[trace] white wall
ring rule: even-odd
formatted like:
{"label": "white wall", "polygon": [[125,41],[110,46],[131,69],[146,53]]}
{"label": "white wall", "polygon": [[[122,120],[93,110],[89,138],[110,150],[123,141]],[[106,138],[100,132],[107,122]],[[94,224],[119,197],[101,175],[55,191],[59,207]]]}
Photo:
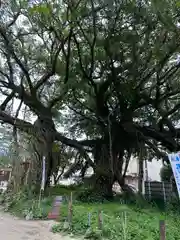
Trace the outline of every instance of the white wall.
{"label": "white wall", "polygon": [[148,172],[149,176],[151,179],[151,180],[155,181],[154,180],[158,181],[162,180],[160,178],[160,171],[163,165],[162,166],[162,161],[152,160],[152,162],[147,162],[148,168]]}
{"label": "white wall", "polygon": [[[148,177],[153,181],[160,181],[160,170],[162,166],[162,161],[158,161],[154,159],[154,160],[151,161],[153,162],[147,162],[148,170]],[[130,161],[130,163],[128,169],[127,174],[133,174],[138,173],[138,160],[136,158],[132,158]]]}

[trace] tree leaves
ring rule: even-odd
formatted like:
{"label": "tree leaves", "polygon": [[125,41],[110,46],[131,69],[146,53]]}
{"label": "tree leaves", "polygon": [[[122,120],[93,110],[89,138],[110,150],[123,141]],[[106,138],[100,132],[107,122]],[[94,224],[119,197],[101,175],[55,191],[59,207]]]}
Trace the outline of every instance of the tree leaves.
{"label": "tree leaves", "polygon": [[[127,148],[137,148],[138,142],[143,141],[149,149],[152,143],[155,148],[159,143],[169,150],[176,147],[174,135],[165,117],[178,103],[180,96],[180,91],[178,92],[180,70],[175,58],[179,51],[179,30],[176,25],[178,20],[177,9],[172,1],[163,4],[157,1],[148,1],[139,4],[135,1],[117,1],[112,5],[97,3],[93,6],[92,1],[79,1],[79,4],[61,1],[46,3],[39,3],[29,7],[21,5],[21,18],[24,24],[18,25],[15,18],[11,17],[13,24],[0,34],[0,57],[4,60],[0,70],[0,88],[5,98],[9,92],[14,91],[16,98],[20,99],[37,116],[45,122],[52,132],[54,132],[53,123],[57,126],[61,125],[66,131],[67,136],[71,136],[76,139],[84,134],[89,138],[101,138],[108,145],[109,135],[113,134],[113,149],[118,149],[116,153],[120,155],[119,146]],[[175,127],[179,115],[178,110],[168,116]],[[77,147],[77,142],[70,141],[66,138],[59,135],[64,142]],[[14,125],[14,118],[7,118],[1,113],[0,118]],[[14,10],[9,7],[8,10],[15,16]],[[2,27],[6,26],[6,21],[2,22]],[[53,151],[58,151],[58,144]],[[8,16],[4,12],[4,19]],[[130,127],[125,127],[126,123]]]}
{"label": "tree leaves", "polygon": [[50,9],[50,5],[42,3],[37,5],[32,6],[29,10],[30,14],[35,14],[37,13],[42,14],[46,16],[49,16],[51,12]]}
{"label": "tree leaves", "polygon": [[177,7],[180,7],[180,1],[177,1],[176,4]]}

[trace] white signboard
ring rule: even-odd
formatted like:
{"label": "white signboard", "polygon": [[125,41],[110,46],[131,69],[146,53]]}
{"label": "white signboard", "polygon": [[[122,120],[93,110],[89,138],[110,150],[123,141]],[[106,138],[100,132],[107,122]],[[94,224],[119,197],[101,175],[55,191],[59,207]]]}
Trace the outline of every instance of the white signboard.
{"label": "white signboard", "polygon": [[176,183],[177,188],[179,196],[180,199],[180,152],[177,153],[169,154],[168,153],[168,157],[171,164],[172,169]]}
{"label": "white signboard", "polygon": [[45,185],[45,157],[43,157],[42,171],[42,176],[41,189],[42,190],[44,191]]}

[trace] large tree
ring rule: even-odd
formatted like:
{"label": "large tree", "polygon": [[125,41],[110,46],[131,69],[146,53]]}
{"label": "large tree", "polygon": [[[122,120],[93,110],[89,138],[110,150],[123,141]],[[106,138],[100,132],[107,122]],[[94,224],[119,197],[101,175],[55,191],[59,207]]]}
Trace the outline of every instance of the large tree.
{"label": "large tree", "polygon": [[[164,158],[167,151],[175,151],[179,149],[180,130],[176,128],[179,118],[178,110],[180,106],[179,101],[180,92],[179,83],[179,64],[177,60],[180,46],[180,34],[178,24],[179,10],[173,1],[160,5],[153,1],[118,1],[113,2],[85,0],[78,1],[62,1],[50,2],[46,1],[29,7],[24,1],[19,2],[13,1],[1,6],[2,13],[0,27],[0,54],[1,58],[0,79],[0,86],[1,92],[5,98],[1,105],[0,120],[34,136],[41,145],[47,160],[47,185],[52,174],[53,165],[52,148],[54,141],[58,141],[77,150],[81,156],[73,168],[81,166],[83,175],[88,166],[93,167],[95,174],[95,189],[104,196],[112,195],[112,184],[117,180],[121,186],[125,190],[124,178],[129,159],[131,154],[139,154],[145,148],[144,157],[151,151],[159,158]],[[37,117],[37,121],[33,124],[10,114],[6,109],[13,99],[18,99]],[[62,135],[56,128],[57,122],[63,125],[68,131],[68,135]],[[79,133],[86,134],[87,140],[77,141],[76,138]],[[88,151],[92,152],[92,159],[88,156]],[[126,161],[125,171],[122,166]]]}

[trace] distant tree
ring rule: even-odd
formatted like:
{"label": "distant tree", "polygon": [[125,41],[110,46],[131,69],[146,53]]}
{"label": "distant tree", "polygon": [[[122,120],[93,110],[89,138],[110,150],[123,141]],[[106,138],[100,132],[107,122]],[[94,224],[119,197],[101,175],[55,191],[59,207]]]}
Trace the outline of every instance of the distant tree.
{"label": "distant tree", "polygon": [[162,181],[171,181],[173,178],[173,172],[170,164],[166,164],[168,165],[165,165],[161,168],[160,175]]}

